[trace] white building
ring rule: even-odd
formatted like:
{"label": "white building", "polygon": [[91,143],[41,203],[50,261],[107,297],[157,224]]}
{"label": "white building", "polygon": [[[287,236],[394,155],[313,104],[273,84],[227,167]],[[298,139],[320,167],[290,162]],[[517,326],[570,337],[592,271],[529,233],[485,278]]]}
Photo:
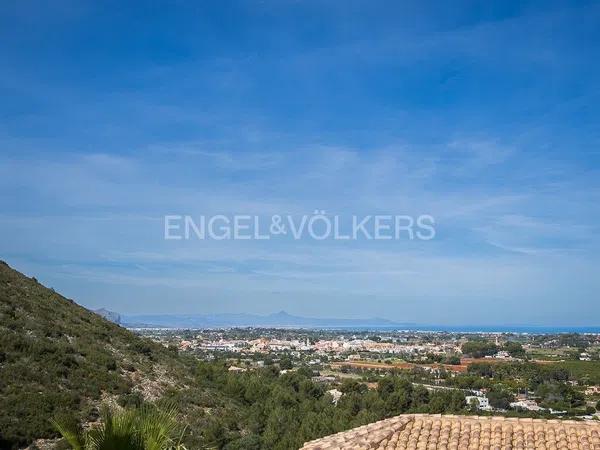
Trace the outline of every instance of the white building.
{"label": "white building", "polygon": [[531,411],[540,411],[544,409],[545,408],[540,407],[535,401],[531,400],[522,400],[510,403],[511,408],[517,408],[526,410]]}
{"label": "white building", "polygon": [[490,406],[488,398],[484,396],[479,396],[475,395],[473,396],[466,396],[465,398],[467,405],[475,405],[479,410],[490,411],[492,410],[492,407]]}

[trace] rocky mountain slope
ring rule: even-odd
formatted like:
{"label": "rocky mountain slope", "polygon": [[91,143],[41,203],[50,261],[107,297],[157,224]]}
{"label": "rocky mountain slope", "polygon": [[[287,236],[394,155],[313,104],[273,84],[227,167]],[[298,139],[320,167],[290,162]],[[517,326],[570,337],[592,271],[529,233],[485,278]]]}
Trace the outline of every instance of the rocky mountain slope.
{"label": "rocky mountain slope", "polygon": [[93,420],[96,406],[103,401],[125,404],[143,399],[155,399],[167,392],[182,392],[194,383],[194,363],[159,345],[144,339],[90,311],[9,267],[6,263],[0,261],[0,448],[16,448],[27,444],[38,438],[55,436],[49,420],[58,414],[77,412],[79,420]]}

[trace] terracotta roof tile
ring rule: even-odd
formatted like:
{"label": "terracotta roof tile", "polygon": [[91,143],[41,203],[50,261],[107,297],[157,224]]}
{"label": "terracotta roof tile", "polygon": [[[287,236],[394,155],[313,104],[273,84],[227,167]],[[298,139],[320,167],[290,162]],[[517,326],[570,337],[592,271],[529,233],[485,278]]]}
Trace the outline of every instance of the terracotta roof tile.
{"label": "terracotta roof tile", "polygon": [[600,424],[591,422],[583,422],[552,420],[519,419],[515,418],[442,415],[403,415],[377,422],[306,443],[301,450],[346,450],[350,449],[363,450],[371,449],[386,450],[557,450],[563,449],[574,450],[600,450]]}

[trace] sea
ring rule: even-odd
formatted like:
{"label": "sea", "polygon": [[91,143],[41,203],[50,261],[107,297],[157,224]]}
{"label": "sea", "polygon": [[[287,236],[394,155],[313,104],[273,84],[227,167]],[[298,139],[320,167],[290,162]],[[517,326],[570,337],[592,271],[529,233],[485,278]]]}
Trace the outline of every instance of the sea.
{"label": "sea", "polygon": [[507,333],[539,335],[544,334],[566,334],[570,333],[589,334],[600,334],[600,326],[541,326],[519,325],[464,325],[460,326],[440,325],[410,325],[406,324],[377,326],[307,326],[273,325],[268,326],[260,325],[230,325],[203,327],[142,326],[123,324],[127,328],[134,330],[196,330],[250,328],[272,328],[298,330],[326,330],[349,331],[366,331],[401,332],[405,331],[447,333],[481,333],[498,334]]}
{"label": "sea", "polygon": [[556,334],[575,333],[600,334],[600,326],[539,326],[517,325],[463,325],[459,326],[439,325],[403,325],[399,326],[386,326],[354,327],[323,327],[327,329],[344,329],[362,331],[400,331],[435,332],[462,333],[508,333],[531,334]]}

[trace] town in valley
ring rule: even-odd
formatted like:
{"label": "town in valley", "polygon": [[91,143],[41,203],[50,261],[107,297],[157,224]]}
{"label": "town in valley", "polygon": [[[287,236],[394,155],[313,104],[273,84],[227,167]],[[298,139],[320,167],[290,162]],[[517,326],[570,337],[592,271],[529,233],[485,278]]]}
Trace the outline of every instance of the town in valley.
{"label": "town in valley", "polygon": [[244,373],[270,367],[281,375],[296,371],[308,373],[312,381],[324,385],[334,404],[351,390],[381,389],[381,380],[390,375],[404,375],[416,387],[430,391],[454,391],[464,398],[464,410],[479,414],[499,414],[520,417],[553,418],[573,418],[581,420],[600,420],[600,335],[572,333],[545,334],[515,333],[473,333],[388,330],[368,331],[364,330],[255,328],[198,329],[136,328],[135,332],[158,342],[172,350],[206,361],[223,364],[230,373]]}

